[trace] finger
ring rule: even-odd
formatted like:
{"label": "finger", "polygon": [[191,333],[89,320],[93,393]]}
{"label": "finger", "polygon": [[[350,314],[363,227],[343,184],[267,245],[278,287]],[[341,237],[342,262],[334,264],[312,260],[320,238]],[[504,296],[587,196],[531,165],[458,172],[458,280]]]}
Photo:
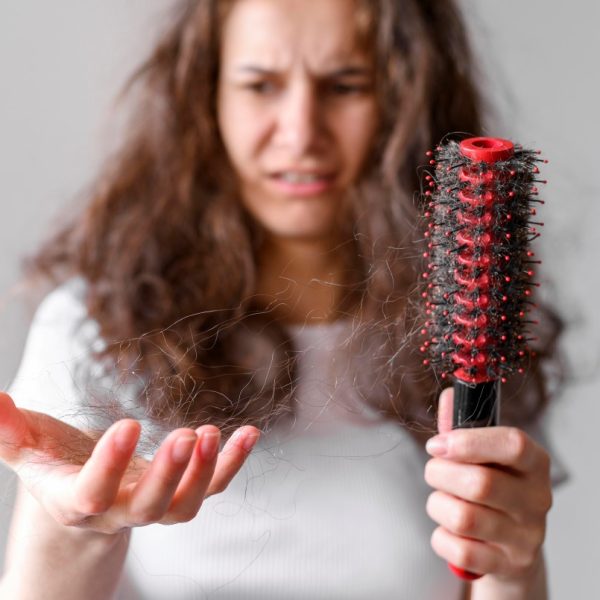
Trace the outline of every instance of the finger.
{"label": "finger", "polygon": [[99,514],[108,510],[115,500],[123,477],[127,469],[137,444],[142,426],[132,419],[125,419],[116,423],[109,428],[96,444],[89,459],[82,467],[76,478],[73,493],[75,505],[80,512],[85,515]]}
{"label": "finger", "polygon": [[453,416],[453,401],[454,393],[452,388],[446,388],[441,392],[438,404],[438,430],[441,434],[452,430]]}
{"label": "finger", "polygon": [[477,540],[491,542],[498,544],[514,544],[522,539],[518,526],[505,513],[480,505],[468,502],[456,497],[440,491],[434,491],[427,500],[426,509],[427,514],[437,523],[452,534]]}
{"label": "finger", "polygon": [[214,473],[220,442],[220,430],[213,426],[204,426],[196,430],[198,439],[190,460],[181,480],[175,492],[167,513],[160,522],[166,524],[190,521],[196,515],[201,506]]}
{"label": "finger", "polygon": [[431,545],[436,554],[455,566],[472,573],[483,574],[494,574],[501,570],[505,559],[501,549],[491,544],[455,535],[440,526],[433,533],[431,539]]}
{"label": "finger", "polygon": [[520,513],[533,509],[537,509],[537,486],[525,485],[521,478],[487,466],[458,463],[453,461],[435,458],[428,461],[425,470],[425,481],[432,487],[467,501],[476,503],[508,513]]}
{"label": "finger", "polygon": [[549,457],[545,450],[519,428],[498,426],[492,427],[465,429],[457,429],[432,438],[427,442],[427,449],[432,455],[457,461],[478,464],[493,464],[505,466],[522,473],[534,473],[548,474],[544,472],[549,470]]}
{"label": "finger", "polygon": [[7,393],[0,392],[0,459],[12,467],[19,456],[22,448],[27,442],[29,429],[25,418],[21,411],[17,408],[12,399]]}
{"label": "finger", "polygon": [[252,426],[244,426],[236,431],[227,442],[225,446],[218,457],[215,471],[207,492],[207,496],[217,493],[222,492],[227,486],[239,470],[254,446],[260,435],[259,430]]}
{"label": "finger", "polygon": [[182,476],[185,471],[197,440],[194,430],[182,428],[171,432],[162,443],[149,466],[140,479],[131,493],[126,517],[132,525],[141,525],[159,521],[167,511]]}

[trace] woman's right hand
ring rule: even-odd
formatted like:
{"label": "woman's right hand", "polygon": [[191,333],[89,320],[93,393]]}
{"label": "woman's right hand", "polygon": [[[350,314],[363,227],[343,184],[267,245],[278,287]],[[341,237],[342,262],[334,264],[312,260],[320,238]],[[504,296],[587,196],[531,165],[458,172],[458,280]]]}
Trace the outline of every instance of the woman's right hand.
{"label": "woman's right hand", "polygon": [[134,454],[142,427],[136,420],[124,419],[113,424],[98,440],[67,424],[45,414],[17,408],[8,394],[0,393],[0,459],[14,471],[28,490],[52,516],[63,525],[80,527],[107,534],[116,534],[133,527],[154,523],[171,524],[189,521],[196,515],[206,497],[224,490],[240,468],[259,436],[259,430],[249,425],[237,429],[219,454],[220,432],[216,426],[206,425],[196,429],[180,428],[168,434],[151,461]]}

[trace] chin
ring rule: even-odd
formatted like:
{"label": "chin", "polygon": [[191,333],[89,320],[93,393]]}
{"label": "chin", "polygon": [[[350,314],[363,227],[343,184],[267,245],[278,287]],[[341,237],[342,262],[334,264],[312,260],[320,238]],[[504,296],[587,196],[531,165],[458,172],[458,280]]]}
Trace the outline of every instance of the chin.
{"label": "chin", "polygon": [[337,239],[339,230],[342,213],[345,214],[344,203],[340,197],[326,197],[298,200],[287,200],[283,202],[279,199],[275,202],[268,202],[247,204],[246,207],[251,217],[267,235],[281,240],[314,242]]}
{"label": "chin", "polygon": [[292,224],[288,227],[282,227],[280,223],[279,225],[269,227],[263,226],[270,236],[282,240],[286,240],[300,242],[320,242],[326,240],[331,240],[334,236],[334,227],[325,228],[320,223],[319,226],[313,227],[308,226],[300,227],[296,224]]}

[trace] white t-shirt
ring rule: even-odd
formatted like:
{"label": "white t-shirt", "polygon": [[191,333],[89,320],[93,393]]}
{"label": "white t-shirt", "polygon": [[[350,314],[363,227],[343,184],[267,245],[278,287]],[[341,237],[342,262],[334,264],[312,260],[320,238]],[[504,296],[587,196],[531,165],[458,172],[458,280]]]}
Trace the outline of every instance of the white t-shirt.
{"label": "white t-shirt", "polygon": [[[335,352],[349,332],[349,325],[342,322],[329,325],[294,327],[289,330],[296,348],[300,353],[296,420],[264,433],[242,469],[224,492],[206,499],[198,515],[188,523],[170,526],[152,525],[134,529],[121,585],[116,596],[118,600],[158,600],[225,599],[229,600],[336,599],[453,600],[461,597],[461,584],[433,552],[428,541],[435,526],[424,511],[430,490],[422,478],[427,456],[400,425],[379,419],[354,396],[350,380]],[[81,428],[107,428],[86,407],[87,400],[102,389],[130,408],[135,388],[115,387],[105,380],[90,396],[77,377],[79,367],[89,361],[89,349],[99,342],[97,325],[88,318],[81,298],[85,288],[80,280],[74,280],[52,292],[39,307],[30,330],[23,360],[10,392],[18,406],[48,413]],[[143,413],[128,411],[141,420],[145,432],[152,430]],[[556,466],[555,479],[561,479],[562,470]]]}

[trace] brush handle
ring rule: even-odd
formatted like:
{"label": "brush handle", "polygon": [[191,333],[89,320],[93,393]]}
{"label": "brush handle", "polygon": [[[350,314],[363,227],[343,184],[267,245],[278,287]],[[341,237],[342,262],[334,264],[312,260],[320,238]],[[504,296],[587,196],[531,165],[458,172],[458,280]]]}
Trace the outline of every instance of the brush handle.
{"label": "brush handle", "polygon": [[454,387],[453,420],[452,429],[494,426],[498,424],[500,399],[500,381],[485,382],[473,385],[465,383],[459,380],[455,380]]}
{"label": "brush handle", "polygon": [[[485,382],[473,385],[465,383],[456,378],[454,385],[453,420],[452,429],[497,426],[499,419],[500,395],[500,381]],[[468,581],[479,579],[482,575],[465,570],[449,563],[449,568],[456,576]]]}

